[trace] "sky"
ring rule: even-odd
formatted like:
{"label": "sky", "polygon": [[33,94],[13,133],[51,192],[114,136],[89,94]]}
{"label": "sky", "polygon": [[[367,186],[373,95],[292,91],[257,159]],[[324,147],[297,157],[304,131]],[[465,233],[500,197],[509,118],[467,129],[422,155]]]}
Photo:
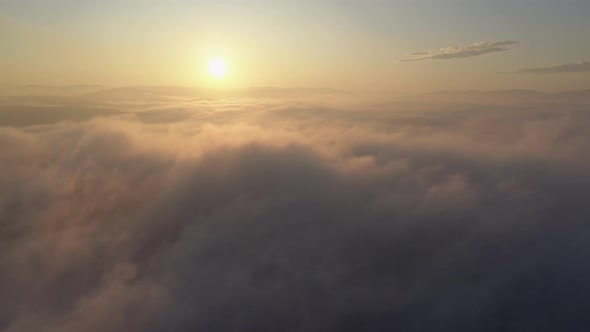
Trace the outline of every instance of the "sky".
{"label": "sky", "polygon": [[[590,2],[583,0],[414,0],[366,1],[340,0],[303,1],[145,0],[118,1],[60,0],[0,0],[0,37],[3,43],[0,53],[0,84],[48,84],[52,85],[97,84],[112,86],[137,85],[178,85],[204,87],[302,87],[413,92],[448,90],[534,89],[550,92],[590,88],[590,45],[587,41],[587,33],[590,29]],[[224,58],[230,68],[230,75],[223,80],[215,80],[207,73],[207,62],[216,57]]]}

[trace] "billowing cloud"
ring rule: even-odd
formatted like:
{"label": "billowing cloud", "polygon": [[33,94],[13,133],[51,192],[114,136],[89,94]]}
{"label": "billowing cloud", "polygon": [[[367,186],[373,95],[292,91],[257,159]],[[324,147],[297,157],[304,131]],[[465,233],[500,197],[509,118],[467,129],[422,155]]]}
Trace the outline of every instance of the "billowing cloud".
{"label": "billowing cloud", "polygon": [[408,54],[402,61],[440,60],[448,60],[473,57],[479,56],[487,54],[508,51],[512,48],[506,47],[520,43],[517,41],[499,41],[497,42],[480,42],[465,46],[459,46],[461,47],[454,46],[431,50],[427,51]]}
{"label": "billowing cloud", "polygon": [[578,107],[561,103],[550,106],[444,102],[354,103],[346,99],[320,103],[315,100],[241,99],[178,100],[138,110],[124,103],[108,107],[121,109],[119,114],[97,114],[93,119],[65,117],[68,121],[0,128],[0,327],[1,331],[155,331],[388,331],[401,328],[406,331],[583,330],[588,323],[585,303],[590,296],[589,242],[590,159],[586,153],[590,140],[590,116]]}
{"label": "billowing cloud", "polygon": [[541,67],[525,68],[516,73],[531,74],[550,74],[573,73],[583,73],[590,72],[590,62],[582,61],[582,62],[562,64],[558,65]]}

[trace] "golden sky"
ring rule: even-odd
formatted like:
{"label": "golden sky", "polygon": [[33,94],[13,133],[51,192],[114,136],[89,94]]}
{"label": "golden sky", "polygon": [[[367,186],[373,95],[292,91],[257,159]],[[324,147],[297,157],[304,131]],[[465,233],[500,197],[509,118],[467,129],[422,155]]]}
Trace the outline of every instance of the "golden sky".
{"label": "golden sky", "polygon": [[[357,90],[419,91],[469,89],[532,89],[555,91],[590,88],[590,45],[585,42],[590,25],[585,14],[590,7],[587,1],[573,0],[557,2],[465,0],[329,1],[196,1],[180,0],[162,1],[148,0],[140,1],[6,0],[0,4],[0,37],[4,44],[0,53],[0,84],[99,84],[115,86],[128,85],[176,85],[218,87],[276,86],[281,87],[321,87]],[[208,70],[208,62],[222,57],[230,70],[224,79],[213,79]]]}

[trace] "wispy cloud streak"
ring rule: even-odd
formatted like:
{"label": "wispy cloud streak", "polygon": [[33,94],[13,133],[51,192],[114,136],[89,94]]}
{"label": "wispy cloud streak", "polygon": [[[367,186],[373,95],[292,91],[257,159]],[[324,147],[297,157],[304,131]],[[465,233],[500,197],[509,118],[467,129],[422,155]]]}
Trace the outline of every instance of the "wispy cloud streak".
{"label": "wispy cloud streak", "polygon": [[550,74],[573,73],[579,73],[590,72],[590,62],[586,61],[582,61],[575,63],[569,63],[557,65],[549,66],[537,67],[525,68],[518,71],[515,73],[528,74]]}
{"label": "wispy cloud streak", "polygon": [[466,58],[479,56],[487,54],[502,52],[511,50],[508,46],[514,45],[520,43],[517,41],[500,41],[496,42],[480,42],[465,46],[459,46],[461,47],[454,46],[407,54],[401,61],[411,61],[434,60],[448,60]]}

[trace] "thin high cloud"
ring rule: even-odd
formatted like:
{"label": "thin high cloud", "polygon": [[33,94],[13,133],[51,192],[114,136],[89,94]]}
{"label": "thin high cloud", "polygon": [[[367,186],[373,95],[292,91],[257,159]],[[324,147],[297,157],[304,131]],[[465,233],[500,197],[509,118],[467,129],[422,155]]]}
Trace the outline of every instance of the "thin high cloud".
{"label": "thin high cloud", "polygon": [[550,74],[573,73],[583,73],[590,72],[590,62],[586,61],[582,61],[575,63],[569,63],[551,66],[535,67],[529,68],[525,68],[518,71],[515,73],[528,74]]}
{"label": "thin high cloud", "polygon": [[448,60],[466,58],[475,57],[487,54],[502,52],[511,50],[508,46],[514,45],[520,43],[517,41],[500,41],[496,42],[480,42],[465,46],[458,47],[454,46],[431,50],[422,52],[410,53],[403,59],[400,61],[412,61],[435,60]]}

